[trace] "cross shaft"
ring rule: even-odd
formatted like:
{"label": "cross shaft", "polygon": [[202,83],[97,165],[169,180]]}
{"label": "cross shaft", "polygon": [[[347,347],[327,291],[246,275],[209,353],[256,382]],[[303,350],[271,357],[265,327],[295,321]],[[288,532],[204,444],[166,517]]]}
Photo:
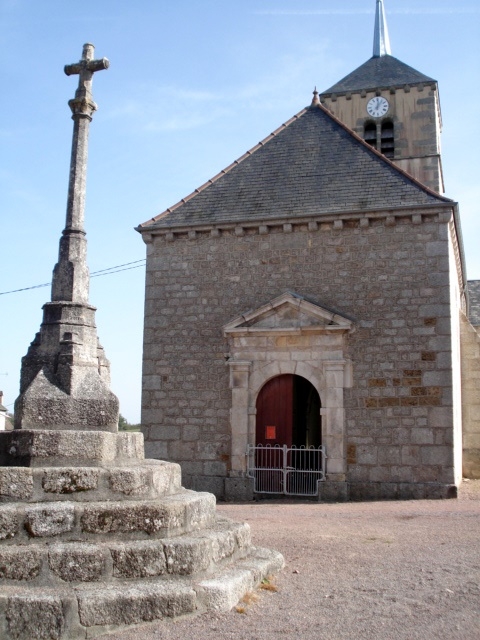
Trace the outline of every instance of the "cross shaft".
{"label": "cross shaft", "polygon": [[88,304],[89,276],[86,258],[86,243],[84,225],[89,126],[94,112],[97,108],[92,96],[92,79],[95,72],[109,67],[109,60],[105,58],[94,60],[94,46],[88,42],[83,48],[82,58],[79,62],[65,66],[64,70],[67,75],[79,74],[79,81],[75,96],[69,103],[74,122],[65,228],[60,240],[59,259],[54,271],[52,286],[52,301],[70,301]]}

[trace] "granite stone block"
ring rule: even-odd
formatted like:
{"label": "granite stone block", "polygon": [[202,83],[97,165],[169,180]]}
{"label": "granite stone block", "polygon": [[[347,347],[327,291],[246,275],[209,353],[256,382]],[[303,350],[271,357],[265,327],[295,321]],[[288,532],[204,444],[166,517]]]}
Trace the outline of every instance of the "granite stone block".
{"label": "granite stone block", "polygon": [[27,500],[31,498],[33,494],[33,479],[32,470],[28,468],[14,468],[4,467],[0,469],[0,501],[5,498],[11,498],[21,500]]}
{"label": "granite stone block", "polygon": [[29,535],[34,538],[57,536],[72,531],[75,523],[75,513],[74,506],[70,503],[63,502],[59,503],[42,504],[26,507],[24,526]]}
{"label": "granite stone block", "polygon": [[100,581],[105,570],[105,555],[102,548],[94,545],[79,543],[70,543],[68,544],[55,544],[50,547],[48,555],[49,566],[52,572],[61,578],[64,582],[85,582]]}
{"label": "granite stone block", "polygon": [[143,578],[163,575],[167,571],[165,554],[162,541],[154,542],[144,541],[121,543],[114,545],[110,545],[110,551],[113,561],[113,574],[115,577],[128,578]]}
{"label": "granite stone block", "polygon": [[6,615],[10,635],[13,640],[61,640],[65,629],[65,621],[63,604],[60,596],[32,594],[31,596],[12,596],[8,601]]}
{"label": "granite stone block", "polygon": [[35,579],[39,575],[42,564],[42,555],[40,549],[36,549],[30,546],[19,546],[15,545],[10,547],[5,546],[0,548],[0,579],[14,580],[19,581],[29,581]]}

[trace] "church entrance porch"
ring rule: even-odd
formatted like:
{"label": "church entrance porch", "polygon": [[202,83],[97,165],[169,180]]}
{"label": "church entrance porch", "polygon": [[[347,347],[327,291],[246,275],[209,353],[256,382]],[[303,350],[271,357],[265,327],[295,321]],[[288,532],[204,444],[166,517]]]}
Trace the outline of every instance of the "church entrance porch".
{"label": "church entrance porch", "polygon": [[[348,334],[355,329],[351,320],[311,302],[292,292],[286,292],[277,298],[237,318],[223,328],[228,344],[227,364],[230,369],[230,386],[232,395],[230,415],[231,437],[231,467],[225,483],[227,497],[231,486],[237,488],[244,484],[247,491],[251,491],[252,471],[259,459],[259,452],[269,450],[269,455],[278,456],[273,466],[270,461],[264,466],[268,469],[277,469],[276,477],[282,478],[282,492],[290,491],[295,481],[291,479],[289,490],[287,477],[294,478],[291,467],[295,470],[312,470],[327,484],[346,484],[346,463],[344,389],[352,384],[352,364],[346,356]],[[322,462],[308,460],[306,451],[312,446]],[[267,399],[271,395],[278,400],[272,403]],[[285,409],[275,409],[276,402]]]}
{"label": "church entrance porch", "polygon": [[313,385],[303,377],[291,374],[284,374],[273,378],[264,385],[258,395],[256,405],[256,446],[249,445],[247,454],[248,476],[254,480],[254,493],[261,493],[312,496],[318,495],[318,482],[325,480],[324,467],[325,454],[321,444],[321,434],[320,397]]}

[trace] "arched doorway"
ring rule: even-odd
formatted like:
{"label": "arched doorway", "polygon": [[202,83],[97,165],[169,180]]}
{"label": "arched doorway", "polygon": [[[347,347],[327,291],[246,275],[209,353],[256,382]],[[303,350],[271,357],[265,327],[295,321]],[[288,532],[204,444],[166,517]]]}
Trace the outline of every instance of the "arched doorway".
{"label": "arched doorway", "polygon": [[261,389],[256,401],[256,445],[276,445],[292,447],[321,447],[321,423],[320,410],[321,404],[319,394],[311,383],[301,376],[290,374],[284,374],[271,379]]}
{"label": "arched doorway", "polygon": [[318,494],[318,482],[324,479],[324,453],[321,434],[320,397],[314,386],[305,378],[292,374],[285,374],[274,377],[263,386],[258,395],[256,405],[256,445],[252,448],[249,462],[250,467],[250,477],[254,477],[254,489],[256,493],[284,494],[306,496]]}

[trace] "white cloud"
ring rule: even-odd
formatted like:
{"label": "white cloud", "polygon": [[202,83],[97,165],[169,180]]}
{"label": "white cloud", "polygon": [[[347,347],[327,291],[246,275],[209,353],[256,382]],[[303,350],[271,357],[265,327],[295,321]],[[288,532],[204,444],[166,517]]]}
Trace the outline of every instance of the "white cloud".
{"label": "white cloud", "polygon": [[[326,59],[326,44],[321,40],[315,43],[304,43],[304,54],[277,56],[274,66],[253,81],[228,86],[219,91],[204,89],[187,90],[183,87],[169,86],[142,85],[135,88],[135,99],[126,100],[108,114],[107,119],[122,119],[135,129],[146,132],[169,132],[195,129],[240,111],[257,112],[266,112],[275,108],[279,97],[288,102],[294,111],[309,103],[315,82],[318,82],[318,69]],[[311,78],[311,86],[305,87],[305,77]]]}

